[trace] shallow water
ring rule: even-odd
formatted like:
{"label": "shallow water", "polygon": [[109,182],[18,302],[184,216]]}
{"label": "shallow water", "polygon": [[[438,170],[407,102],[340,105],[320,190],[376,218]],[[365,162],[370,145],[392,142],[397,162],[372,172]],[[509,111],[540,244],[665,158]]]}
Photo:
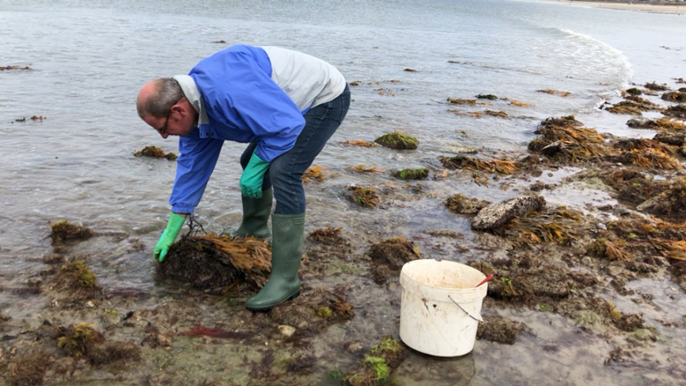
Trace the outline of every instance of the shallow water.
{"label": "shallow water", "polygon": [[[361,81],[361,86],[351,87],[354,101],[347,119],[315,162],[334,175],[322,182],[308,185],[308,230],[333,225],[354,236],[358,224],[372,225],[375,234],[358,236],[358,254],[375,238],[402,235],[420,240],[423,229],[451,229],[463,234],[468,247],[474,238],[466,219],[448,214],[441,202],[447,195],[459,193],[495,201],[517,196],[525,187],[500,188],[507,179],[484,186],[461,174],[422,183],[431,194],[421,200],[397,200],[381,211],[364,211],[346,201],[347,184],[404,186],[388,175],[394,169],[425,166],[433,172],[442,170],[438,157],[478,148],[484,157],[522,157],[538,123],[546,117],[573,114],[587,126],[622,136],[648,136],[652,134],[625,127],[626,116],[615,116],[595,109],[604,99],[615,100],[623,88],[652,81],[674,85],[673,77],[686,77],[685,16],[614,11],[540,2],[517,2],[497,0],[435,1],[332,1],[276,2],[204,1],[189,7],[187,2],[157,0],[142,2],[0,0],[0,65],[31,65],[31,71],[0,71],[0,123],[2,164],[0,168],[0,282],[5,287],[16,288],[41,269],[40,258],[51,251],[48,223],[65,218],[103,232],[125,232],[131,236],[122,240],[100,237],[80,246],[104,286],[158,291],[150,255],[169,214],[168,197],[175,169],[174,162],[137,158],[131,153],[151,144],[176,153],[177,139],[162,140],[136,116],[134,101],[140,85],[152,78],[185,73],[200,59],[232,43],[284,46],[315,55],[335,64],[349,81]],[[524,384],[529,380],[572,385],[594,373],[590,383],[617,381],[612,370],[598,368],[595,357],[579,362],[590,351],[608,351],[604,345],[570,332],[574,327],[562,317],[551,315],[529,321],[543,339],[570,343],[567,362],[541,360],[526,340],[505,351],[496,344],[480,341],[473,355],[436,364],[420,355],[399,370],[410,385],[418,369],[426,369],[416,384],[432,379],[433,384],[504,384]],[[227,143],[196,215],[208,231],[220,232],[235,227],[241,218],[238,159],[244,145]],[[353,300],[360,308],[378,307],[378,313],[346,323],[347,338],[364,336],[384,319],[386,333],[394,334],[398,308],[388,304],[384,291],[371,291]],[[371,140],[395,128],[413,135],[420,140],[420,151],[404,152],[343,146],[344,140]],[[0,304],[7,314],[35,324],[41,303],[24,304],[13,291],[0,291]],[[549,193],[549,202],[581,207],[610,200],[605,194],[581,189]],[[446,104],[446,97],[473,98],[479,94],[491,94],[532,104],[520,108],[501,100],[477,109]],[[461,253],[451,246],[428,251],[428,256],[465,261],[484,252],[475,249]],[[447,112],[453,108],[468,111],[487,109],[506,111],[513,119],[463,117]],[[361,175],[345,169],[359,164],[381,168],[387,173]],[[539,88],[570,91],[568,98],[541,93]],[[535,372],[538,365],[560,376],[554,381]],[[44,115],[43,121],[16,122],[16,118]],[[565,175],[564,171],[539,179],[557,181]],[[632,384],[639,374],[622,374],[621,379]],[[678,312],[677,304],[667,302],[663,310]],[[132,247],[138,239],[147,246],[143,251]],[[580,371],[557,372],[576,364]],[[360,278],[356,286],[374,286]],[[444,371],[455,365],[454,374]]]}

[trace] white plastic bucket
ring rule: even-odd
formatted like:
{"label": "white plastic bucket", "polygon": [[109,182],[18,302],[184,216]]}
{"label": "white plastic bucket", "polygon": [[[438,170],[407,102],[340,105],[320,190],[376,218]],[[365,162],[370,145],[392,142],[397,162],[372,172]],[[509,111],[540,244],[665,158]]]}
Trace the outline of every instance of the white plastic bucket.
{"label": "white plastic bucket", "polygon": [[487,293],[487,282],[476,288],[476,285],[487,277],[478,270],[460,263],[448,261],[438,261],[431,259],[423,259],[409,262],[404,265],[400,274],[400,283],[403,288],[401,302],[400,337],[406,345],[420,352],[434,356],[451,357],[467,354],[473,350],[483,301]]}

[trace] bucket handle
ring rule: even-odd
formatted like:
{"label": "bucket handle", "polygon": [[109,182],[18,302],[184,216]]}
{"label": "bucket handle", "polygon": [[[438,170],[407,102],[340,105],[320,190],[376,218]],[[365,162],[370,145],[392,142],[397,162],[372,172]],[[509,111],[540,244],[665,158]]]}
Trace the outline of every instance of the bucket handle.
{"label": "bucket handle", "polygon": [[459,304],[449,295],[447,296],[463,311],[470,317],[475,320],[481,322],[483,322],[483,320],[480,315],[477,317],[474,316],[467,311]]}

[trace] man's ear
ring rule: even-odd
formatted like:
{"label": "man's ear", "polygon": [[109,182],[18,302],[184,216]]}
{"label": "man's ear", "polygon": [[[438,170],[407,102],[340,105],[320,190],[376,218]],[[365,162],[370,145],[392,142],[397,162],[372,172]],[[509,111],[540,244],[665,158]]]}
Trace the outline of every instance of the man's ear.
{"label": "man's ear", "polygon": [[171,107],[170,112],[176,112],[176,113],[181,115],[181,117],[185,117],[187,114],[188,113],[181,104],[177,103]]}

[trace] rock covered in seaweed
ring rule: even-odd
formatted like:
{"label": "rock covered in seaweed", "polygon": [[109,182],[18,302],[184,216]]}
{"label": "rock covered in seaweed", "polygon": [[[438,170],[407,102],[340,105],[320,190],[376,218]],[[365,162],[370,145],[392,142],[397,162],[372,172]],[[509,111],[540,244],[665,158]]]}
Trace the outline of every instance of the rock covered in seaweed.
{"label": "rock covered in seaweed", "polygon": [[375,142],[385,147],[395,149],[408,150],[412,150],[417,149],[419,142],[416,138],[407,134],[402,133],[398,131],[394,131],[384,135],[375,139]]}
{"label": "rock covered in seaweed", "polygon": [[394,177],[405,180],[419,180],[426,179],[429,173],[428,169],[424,168],[409,168],[396,171],[393,174]]}
{"label": "rock covered in seaweed", "polygon": [[497,228],[503,225],[513,218],[523,215],[531,211],[539,211],[546,206],[545,198],[538,196],[526,196],[524,197],[518,197],[502,202],[492,204],[480,210],[476,216],[472,220],[471,225],[473,229],[480,230],[487,230]]}

